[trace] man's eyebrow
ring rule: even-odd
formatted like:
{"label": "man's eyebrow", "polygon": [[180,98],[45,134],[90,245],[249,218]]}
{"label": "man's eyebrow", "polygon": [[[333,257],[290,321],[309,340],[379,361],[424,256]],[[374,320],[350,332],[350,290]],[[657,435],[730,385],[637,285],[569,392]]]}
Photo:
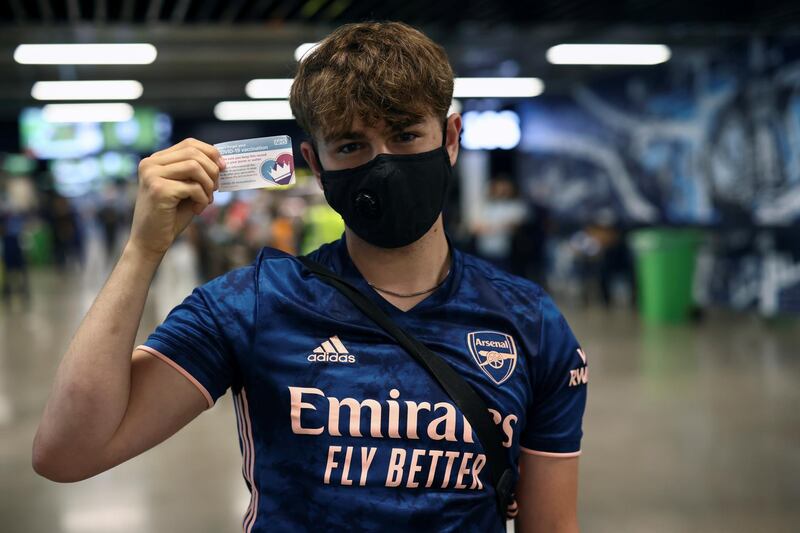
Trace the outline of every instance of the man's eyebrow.
{"label": "man's eyebrow", "polygon": [[362,140],[366,137],[362,132],[349,131],[337,134],[325,140],[329,143],[334,143],[346,139],[358,140]]}
{"label": "man's eyebrow", "polygon": [[419,127],[424,125],[424,121],[408,121],[406,122],[399,123],[391,126],[391,130],[394,132],[402,131],[410,128],[414,128]]}

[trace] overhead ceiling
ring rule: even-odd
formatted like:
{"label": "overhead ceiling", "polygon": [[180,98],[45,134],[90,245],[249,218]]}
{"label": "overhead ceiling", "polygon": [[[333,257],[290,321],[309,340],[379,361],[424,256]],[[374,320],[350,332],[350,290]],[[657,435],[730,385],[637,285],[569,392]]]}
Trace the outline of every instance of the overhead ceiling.
{"label": "overhead ceiling", "polygon": [[[137,79],[144,84],[144,94],[137,103],[156,106],[180,117],[211,118],[214,103],[226,99],[245,99],[244,85],[256,77],[292,77],[295,68],[294,51],[300,43],[319,40],[341,23],[368,19],[402,20],[420,27],[446,48],[458,75],[523,75],[543,77],[548,92],[567,89],[578,80],[597,72],[597,68],[552,66],[543,59],[547,47],[563,42],[663,42],[672,46],[676,55],[703,47],[716,46],[750,35],[787,34],[800,36],[800,2],[682,2],[655,0],[604,2],[585,0],[539,0],[531,2],[480,0],[388,0],[377,2],[340,0],[0,0],[0,120],[12,120],[23,106],[36,104],[30,95],[32,83],[41,80]],[[18,43],[79,43],[83,42],[150,42],[159,49],[154,64],[126,66],[70,66],[18,65],[11,57]]]}
{"label": "overhead ceiling", "polygon": [[533,1],[497,0],[402,0],[367,1],[349,0],[54,0],[8,0],[0,4],[0,23],[30,24],[53,23],[77,24],[83,22],[138,24],[224,24],[293,22],[312,23],[324,22],[336,24],[369,18],[405,20],[419,24],[433,24],[478,21],[489,24],[507,22],[599,22],[659,24],[684,22],[703,23],[735,23],[753,25],[785,25],[800,16],[800,5],[796,2],[744,1],[706,1],[626,0],[607,2],[592,0],[539,0]]}

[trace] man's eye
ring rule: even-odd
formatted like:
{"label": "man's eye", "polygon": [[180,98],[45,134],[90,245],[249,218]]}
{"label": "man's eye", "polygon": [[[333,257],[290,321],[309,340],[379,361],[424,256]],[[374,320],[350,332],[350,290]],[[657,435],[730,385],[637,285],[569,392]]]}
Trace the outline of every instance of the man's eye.
{"label": "man's eye", "polygon": [[417,134],[410,132],[403,132],[398,135],[397,138],[400,142],[410,142],[414,140],[419,137]]}
{"label": "man's eye", "polygon": [[359,145],[358,143],[348,143],[338,148],[337,152],[339,153],[348,154],[358,149]]}

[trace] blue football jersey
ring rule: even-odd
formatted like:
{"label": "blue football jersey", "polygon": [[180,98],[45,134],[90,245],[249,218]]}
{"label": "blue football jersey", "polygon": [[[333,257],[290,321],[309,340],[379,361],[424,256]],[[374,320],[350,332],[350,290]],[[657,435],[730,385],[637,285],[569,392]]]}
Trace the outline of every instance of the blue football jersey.
{"label": "blue football jersey", "polygon": [[[231,387],[237,420],[244,478],[252,497],[243,521],[243,531],[295,532],[308,530],[502,532],[505,526],[497,511],[486,455],[468,421],[427,371],[337,291],[307,272],[293,256],[266,247],[251,266],[235,270],[195,289],[150,336],[142,347],[183,373],[204,394],[209,407]],[[316,250],[310,257],[332,269],[367,294],[399,324],[451,364],[484,399],[502,433],[511,465],[517,468],[520,453],[565,456],[579,455],[587,378],[586,357],[554,302],[534,283],[504,272],[484,261],[452,248],[452,267],[443,285],[408,312],[400,311],[372,290],[351,261],[344,238]]]}

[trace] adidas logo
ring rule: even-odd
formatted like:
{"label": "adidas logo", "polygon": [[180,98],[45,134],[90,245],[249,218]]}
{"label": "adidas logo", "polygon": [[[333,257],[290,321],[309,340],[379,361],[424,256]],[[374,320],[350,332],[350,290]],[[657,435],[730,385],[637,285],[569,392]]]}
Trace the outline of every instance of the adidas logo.
{"label": "adidas logo", "polygon": [[322,362],[345,363],[351,364],[356,362],[356,356],[350,353],[337,336],[332,336],[315,349],[307,358],[309,362]]}

